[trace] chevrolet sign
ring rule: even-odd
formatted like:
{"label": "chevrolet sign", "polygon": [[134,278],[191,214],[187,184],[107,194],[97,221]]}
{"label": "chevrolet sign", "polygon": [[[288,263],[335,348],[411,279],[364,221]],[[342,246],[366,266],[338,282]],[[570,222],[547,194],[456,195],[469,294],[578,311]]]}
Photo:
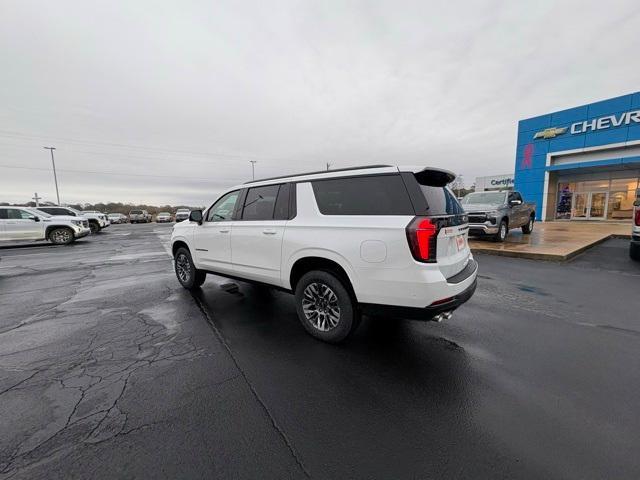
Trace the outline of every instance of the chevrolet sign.
{"label": "chevrolet sign", "polygon": [[[640,109],[619,114],[615,114],[584,121],[576,122],[570,125],[570,134],[581,134],[625,125],[629,125],[633,123],[640,124]],[[569,127],[551,127],[535,133],[533,139],[550,139],[562,134],[566,133]]]}

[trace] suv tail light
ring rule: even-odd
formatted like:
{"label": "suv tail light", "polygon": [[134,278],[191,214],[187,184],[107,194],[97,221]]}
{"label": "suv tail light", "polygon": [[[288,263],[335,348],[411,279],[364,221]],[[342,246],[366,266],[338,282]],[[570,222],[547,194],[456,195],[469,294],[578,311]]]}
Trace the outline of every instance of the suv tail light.
{"label": "suv tail light", "polygon": [[634,220],[636,226],[640,226],[640,207],[636,207],[635,211]]}
{"label": "suv tail light", "polygon": [[439,228],[436,223],[429,218],[423,217],[416,217],[406,228],[406,232],[410,250],[415,260],[422,262],[432,263],[436,261],[437,237]]}

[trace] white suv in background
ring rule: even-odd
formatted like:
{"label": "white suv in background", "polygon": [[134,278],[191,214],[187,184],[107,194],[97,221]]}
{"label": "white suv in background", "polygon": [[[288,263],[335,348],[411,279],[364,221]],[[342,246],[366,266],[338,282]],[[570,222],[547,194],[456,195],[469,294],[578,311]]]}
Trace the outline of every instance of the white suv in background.
{"label": "white suv in background", "polygon": [[104,228],[108,227],[110,223],[105,215],[99,212],[91,211],[81,211],[70,207],[56,206],[42,206],[37,208],[53,216],[64,216],[77,217],[88,220],[91,231],[91,233],[98,233]]}
{"label": "white suv in background", "polygon": [[335,342],[343,340],[358,326],[361,313],[440,321],[450,318],[452,312],[472,296],[476,287],[477,265],[469,249],[467,216],[447,186],[455,177],[453,173],[433,168],[382,166],[372,166],[315,173],[250,182],[229,190],[205,211],[193,210],[188,221],[174,225],[171,243],[178,280],[187,289],[197,288],[204,282],[207,273],[271,285],[295,294],[298,317],[307,331],[321,340]]}
{"label": "white suv in background", "polygon": [[0,210],[0,241],[29,241],[48,240],[55,244],[68,244],[79,238],[89,235],[90,231],[88,220],[81,218],[69,216],[53,216],[36,208],[24,207],[2,206]]}

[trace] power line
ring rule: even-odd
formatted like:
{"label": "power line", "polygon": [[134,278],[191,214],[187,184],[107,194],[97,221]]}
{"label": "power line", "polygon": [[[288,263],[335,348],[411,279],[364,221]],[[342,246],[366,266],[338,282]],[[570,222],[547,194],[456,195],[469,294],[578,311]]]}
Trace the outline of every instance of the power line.
{"label": "power line", "polygon": [[152,152],[156,152],[209,157],[214,156],[245,159],[250,158],[261,160],[287,160],[283,158],[271,157],[264,157],[252,155],[238,154],[232,154],[217,152],[199,152],[186,150],[163,148],[126,144],[107,142],[68,139],[51,137],[39,135],[30,135],[8,130],[0,130],[0,137],[10,138],[22,140],[33,139],[43,140],[42,139],[55,141],[59,143],[64,143],[85,145],[104,146],[120,148],[124,148],[142,150],[146,150]]}
{"label": "power line", "polygon": [[[116,172],[94,171],[70,169],[57,169],[58,172],[73,173],[93,174],[100,175],[108,175],[132,177],[144,177],[167,178],[174,179],[176,178],[193,180],[220,183],[220,179],[210,179],[199,177],[188,177],[172,175],[137,174],[133,173],[120,173]],[[26,170],[49,171],[49,168],[20,166],[14,165],[0,165],[0,168],[19,169]]]}

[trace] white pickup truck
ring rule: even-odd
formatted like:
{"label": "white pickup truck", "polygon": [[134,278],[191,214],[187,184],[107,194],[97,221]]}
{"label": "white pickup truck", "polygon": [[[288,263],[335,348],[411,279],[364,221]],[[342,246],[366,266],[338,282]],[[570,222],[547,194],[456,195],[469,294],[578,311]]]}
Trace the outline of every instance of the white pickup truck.
{"label": "white pickup truck", "polygon": [[38,209],[27,207],[3,206],[0,210],[0,241],[30,241],[47,240],[55,244],[68,244],[91,233],[87,219],[68,216],[53,216]]}

